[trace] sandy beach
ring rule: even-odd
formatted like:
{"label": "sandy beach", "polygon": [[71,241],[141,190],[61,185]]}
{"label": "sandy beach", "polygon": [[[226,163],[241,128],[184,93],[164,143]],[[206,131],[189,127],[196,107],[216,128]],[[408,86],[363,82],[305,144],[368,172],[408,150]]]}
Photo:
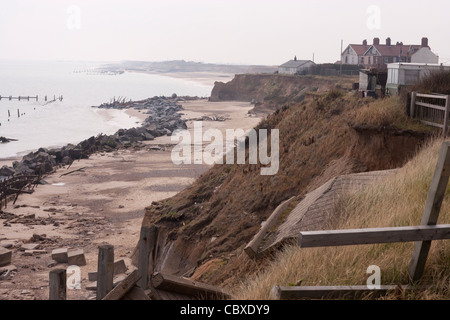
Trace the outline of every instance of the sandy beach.
{"label": "sandy beach", "polygon": [[[209,169],[209,165],[175,165],[171,159],[171,150],[174,144],[167,135],[148,142],[145,148],[134,150],[122,150],[112,153],[98,153],[85,160],[75,161],[69,169],[61,168],[44,178],[48,184],[38,186],[33,193],[20,195],[16,203],[10,202],[4,212],[20,218],[33,217],[22,223],[11,223],[6,227],[1,219],[0,244],[12,250],[12,264],[17,270],[4,279],[0,280],[0,299],[11,300],[33,299],[44,300],[48,299],[49,272],[56,268],[67,268],[68,264],[55,264],[51,257],[51,251],[56,248],[83,249],[87,264],[81,267],[81,290],[68,290],[67,299],[95,299],[95,292],[91,287],[96,284],[88,281],[88,273],[97,271],[98,246],[102,244],[114,244],[115,260],[123,259],[130,273],[135,268],[131,263],[131,255],[138,241],[140,228],[144,214],[144,208],[157,201],[173,196],[191,184],[204,172]],[[247,114],[253,105],[240,102],[224,102],[214,103],[203,100],[183,102],[183,118],[187,120],[188,130],[193,130],[193,119],[204,116],[224,116],[227,121],[203,121],[204,128],[217,128],[221,130],[241,128],[245,130],[253,128],[260,120]],[[22,245],[28,243],[38,244],[37,252],[29,252],[21,251]],[[127,110],[128,115],[144,120],[146,115],[136,110]]]}

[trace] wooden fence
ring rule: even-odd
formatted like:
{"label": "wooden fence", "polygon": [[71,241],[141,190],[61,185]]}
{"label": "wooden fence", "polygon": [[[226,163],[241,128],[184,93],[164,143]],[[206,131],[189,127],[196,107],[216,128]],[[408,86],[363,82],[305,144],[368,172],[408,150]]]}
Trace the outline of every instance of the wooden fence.
{"label": "wooden fence", "polygon": [[[450,141],[445,141],[442,146],[433,178],[429,190],[420,226],[415,226],[384,228],[313,231],[305,231],[300,233],[298,243],[300,247],[321,247],[387,243],[406,242],[416,242],[408,270],[410,281],[413,285],[422,277],[432,241],[450,239],[450,225],[437,225],[438,218],[449,180],[450,176]],[[299,286],[293,287],[285,287],[275,286],[272,293],[279,298],[299,298],[312,297],[316,298],[320,295],[362,293],[372,292],[362,287],[303,287]],[[388,289],[393,291],[396,287],[385,286],[379,293],[386,293]],[[402,286],[403,290],[412,288],[411,284]]]}
{"label": "wooden fence", "polygon": [[422,123],[436,127],[442,128],[444,136],[446,135],[448,130],[449,110],[450,104],[450,95],[432,94],[423,94],[415,92],[412,92],[411,96],[410,113],[411,118],[418,118]]}
{"label": "wooden fence", "polygon": [[39,180],[39,177],[34,175],[20,175],[16,176],[9,177],[0,182],[0,211],[3,207],[7,208],[7,203],[10,198],[15,196],[15,200],[22,193],[31,193],[34,188]]}

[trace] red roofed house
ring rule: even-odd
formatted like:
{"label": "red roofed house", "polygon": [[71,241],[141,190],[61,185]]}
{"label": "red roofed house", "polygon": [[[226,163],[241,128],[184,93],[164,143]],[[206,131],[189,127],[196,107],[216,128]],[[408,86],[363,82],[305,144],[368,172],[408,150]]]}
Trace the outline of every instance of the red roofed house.
{"label": "red roofed house", "polygon": [[344,51],[342,57],[344,64],[357,64],[367,69],[370,68],[387,69],[387,64],[399,62],[418,63],[426,63],[437,64],[439,61],[439,57],[433,53],[428,45],[428,39],[423,37],[420,45],[405,45],[398,41],[394,46],[389,38],[386,39],[386,44],[382,45],[380,42],[379,38],[374,38],[372,45],[367,45],[367,41],[365,39],[362,45],[351,44]]}

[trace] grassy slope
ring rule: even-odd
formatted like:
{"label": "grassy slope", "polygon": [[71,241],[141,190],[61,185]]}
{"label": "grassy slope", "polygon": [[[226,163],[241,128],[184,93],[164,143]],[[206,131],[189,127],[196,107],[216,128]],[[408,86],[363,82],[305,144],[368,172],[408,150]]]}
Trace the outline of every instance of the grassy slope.
{"label": "grassy slope", "polygon": [[[276,176],[260,176],[260,165],[217,165],[202,176],[190,187],[173,197],[153,205],[148,209],[142,225],[157,223],[167,227],[171,230],[170,239],[182,239],[187,242],[196,244],[197,250],[184,253],[196,259],[199,266],[215,259],[217,264],[213,265],[202,274],[197,274],[197,279],[216,284],[235,284],[257,270],[259,266],[241,256],[243,248],[258,230],[261,222],[265,220],[279,203],[290,197],[304,194],[312,183],[319,183],[321,176],[325,181],[335,175],[358,171],[385,169],[404,163],[394,164],[387,159],[389,155],[380,150],[380,158],[373,167],[359,162],[349,150],[356,135],[351,125],[360,125],[395,128],[429,130],[403,116],[403,105],[397,98],[387,99],[382,102],[358,98],[355,94],[335,90],[328,93],[318,93],[302,102],[286,106],[262,121],[257,128],[278,128],[280,132],[280,169]],[[342,166],[333,165],[340,162]],[[214,236],[217,240],[211,241]]]}
{"label": "grassy slope", "polygon": [[[391,244],[322,248],[300,249],[294,246],[287,248],[277,256],[272,264],[255,278],[243,285],[237,298],[246,299],[268,299],[270,291],[274,285],[289,285],[303,279],[302,285],[365,285],[368,275],[366,271],[369,265],[377,265],[381,268],[382,284],[404,284],[408,282],[407,271],[413,248],[413,243],[400,244]],[[337,208],[338,221],[329,227],[340,229],[372,227],[403,226],[419,224],[431,179],[433,175],[442,140],[436,140],[428,145],[396,174],[384,182],[375,185],[367,190],[344,198]],[[420,299],[450,299],[450,243],[446,241],[434,241],[430,253],[425,274],[421,284],[432,284],[429,290],[416,290],[409,294],[404,294],[401,298]],[[450,209],[449,187],[441,209],[440,222],[448,221]],[[393,294],[386,298],[399,298]]]}

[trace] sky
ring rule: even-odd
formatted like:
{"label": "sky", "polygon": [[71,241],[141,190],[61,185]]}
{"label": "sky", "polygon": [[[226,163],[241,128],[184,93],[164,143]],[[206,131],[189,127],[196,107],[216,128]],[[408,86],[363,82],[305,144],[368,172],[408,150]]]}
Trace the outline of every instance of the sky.
{"label": "sky", "polygon": [[344,48],[351,43],[361,43],[366,38],[371,45],[374,37],[379,37],[383,45],[387,37],[405,44],[420,44],[422,37],[428,37],[431,50],[439,55],[441,63],[450,63],[450,18],[450,0],[417,1],[353,0],[342,1],[330,0],[315,1],[291,0],[268,1],[264,0],[164,0],[16,0],[12,1],[2,0],[0,4],[0,59],[31,60],[120,61],[126,60],[149,61],[183,60],[212,63],[267,65],[279,65],[295,57],[320,63],[335,62],[340,59],[341,42]]}

